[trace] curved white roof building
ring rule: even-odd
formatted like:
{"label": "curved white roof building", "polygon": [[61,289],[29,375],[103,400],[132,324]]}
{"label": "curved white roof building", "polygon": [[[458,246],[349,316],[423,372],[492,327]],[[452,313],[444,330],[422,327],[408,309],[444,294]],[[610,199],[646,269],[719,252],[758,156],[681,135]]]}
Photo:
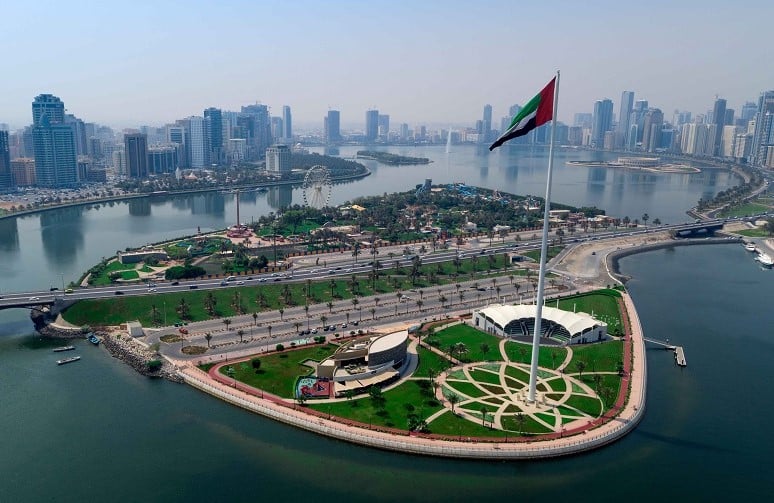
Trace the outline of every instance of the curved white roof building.
{"label": "curved white roof building", "polygon": [[[541,337],[549,338],[564,344],[586,343],[599,341],[607,338],[607,324],[586,313],[575,313],[545,306],[542,310]],[[474,312],[473,319],[474,326],[482,330],[504,337],[531,336],[534,331],[536,305],[503,305],[495,304]]]}

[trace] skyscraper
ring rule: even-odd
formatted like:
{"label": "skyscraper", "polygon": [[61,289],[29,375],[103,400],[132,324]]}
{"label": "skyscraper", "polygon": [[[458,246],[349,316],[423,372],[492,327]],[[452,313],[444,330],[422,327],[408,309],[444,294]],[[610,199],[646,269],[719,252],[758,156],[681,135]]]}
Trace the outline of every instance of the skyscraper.
{"label": "skyscraper", "polygon": [[490,104],[486,104],[483,109],[482,129],[481,134],[482,135],[481,140],[486,143],[487,143],[493,140],[492,135],[492,107]]}
{"label": "skyscraper", "polygon": [[0,130],[0,191],[8,190],[12,188],[14,185],[11,167],[9,141],[9,133],[5,130]]}
{"label": "skyscraper", "polygon": [[379,110],[368,110],[366,113],[366,118],[365,137],[366,141],[371,142],[375,141],[378,136]]}
{"label": "skyscraper", "polygon": [[769,156],[769,149],[774,146],[774,90],[763,92],[759,98],[755,121],[755,128],[752,147],[750,154],[750,162],[755,165],[760,166],[765,166]]}
{"label": "skyscraper", "polygon": [[328,144],[335,143],[341,140],[340,127],[340,112],[337,110],[329,110],[327,116],[326,127],[326,141]]}
{"label": "skyscraper", "polygon": [[661,110],[657,108],[654,108],[649,110],[645,113],[643,125],[643,130],[642,149],[647,151],[652,152],[661,147],[661,131],[663,127],[663,114]]}
{"label": "skyscraper", "polygon": [[378,134],[380,138],[384,140],[388,140],[389,135],[390,123],[390,116],[385,114],[380,114],[378,118],[379,128],[379,132]]}
{"label": "skyscraper", "polygon": [[222,164],[224,154],[223,147],[223,123],[222,110],[212,107],[204,110],[205,130],[208,163],[213,164]]}
{"label": "skyscraper", "polygon": [[291,110],[290,106],[286,105],[282,107],[282,129],[283,133],[281,138],[287,143],[291,142],[293,137],[292,130],[292,121]]}
{"label": "skyscraper", "polygon": [[244,128],[245,136],[248,146],[248,155],[250,159],[259,159],[264,157],[266,148],[271,144],[271,124],[268,106],[260,104],[242,106],[240,115],[237,120],[238,125]]}
{"label": "skyscraper", "polygon": [[616,130],[616,139],[615,143],[617,148],[628,146],[628,135],[630,128],[630,122],[634,101],[634,92],[630,91],[623,91],[622,94],[618,118],[618,122]]}
{"label": "skyscraper", "polygon": [[147,141],[147,135],[139,133],[124,134],[124,148],[127,172],[127,176],[131,178],[147,178],[148,174],[148,169],[147,160],[148,156]]}
{"label": "skyscraper", "polygon": [[630,117],[630,126],[636,125],[637,135],[635,139],[630,138],[630,144],[636,144],[642,141],[645,115],[648,110],[649,105],[647,100],[636,100],[632,114]]}
{"label": "skyscraper", "polygon": [[289,147],[285,145],[277,144],[266,149],[266,171],[276,176],[280,176],[291,171],[291,153]]}
{"label": "skyscraper", "polygon": [[613,104],[610,99],[604,98],[606,99],[596,101],[594,108],[591,143],[593,147],[599,148],[603,148],[605,133],[611,129],[612,124]]}
{"label": "skyscraper", "polygon": [[714,125],[716,126],[715,132],[715,136],[713,139],[713,155],[718,156],[722,154],[720,150],[723,131],[723,127],[725,126],[726,110],[727,103],[725,99],[715,99],[712,116]]}
{"label": "skyscraper", "polygon": [[36,97],[32,104],[33,126],[32,130],[36,169],[36,181],[39,186],[50,188],[70,187],[78,184],[77,167],[77,156],[73,130],[69,125],[64,123],[64,104],[59,98],[49,94],[44,94]]}
{"label": "skyscraper", "polygon": [[188,140],[186,146],[191,168],[204,168],[207,164],[207,146],[205,124],[204,118],[200,116],[191,116],[185,120],[187,126]]}

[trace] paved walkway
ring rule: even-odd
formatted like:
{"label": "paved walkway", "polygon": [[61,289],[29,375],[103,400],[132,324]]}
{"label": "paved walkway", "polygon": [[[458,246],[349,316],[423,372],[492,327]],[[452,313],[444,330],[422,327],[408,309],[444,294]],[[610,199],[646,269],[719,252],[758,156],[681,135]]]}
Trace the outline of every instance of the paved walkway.
{"label": "paved walkway", "polygon": [[479,438],[464,442],[456,438],[417,434],[386,428],[373,428],[363,424],[338,418],[334,422],[326,414],[290,404],[283,399],[243,385],[222,376],[213,376],[200,371],[188,361],[179,360],[174,362],[179,366],[180,375],[192,386],[239,406],[277,420],[318,433],[352,442],[395,451],[447,457],[491,459],[519,459],[551,457],[580,452],[604,445],[626,434],[634,428],[643,415],[646,389],[646,371],[643,335],[637,315],[630,297],[625,293],[622,302],[627,314],[624,318],[625,340],[625,375],[615,407],[603,417],[584,425],[537,437],[519,437],[515,439]]}

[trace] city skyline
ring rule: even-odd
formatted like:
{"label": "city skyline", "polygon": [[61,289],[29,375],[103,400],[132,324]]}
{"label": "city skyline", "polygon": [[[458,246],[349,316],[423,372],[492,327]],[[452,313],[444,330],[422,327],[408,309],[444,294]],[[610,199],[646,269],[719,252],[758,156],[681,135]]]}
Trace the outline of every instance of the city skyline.
{"label": "city skyline", "polygon": [[[163,124],[215,107],[230,111],[258,101],[271,107],[273,116],[281,116],[283,104],[292,107],[294,127],[321,129],[328,109],[340,110],[342,127],[364,123],[365,110],[376,109],[390,115],[393,123],[469,124],[481,116],[482,106],[492,104],[494,122],[505,116],[510,105],[523,104],[559,70],[563,71],[558,119],[569,124],[574,113],[591,111],[595,101],[611,96],[615,105],[623,90],[631,90],[670,116],[675,108],[705,114],[718,95],[737,110],[774,85],[774,70],[766,63],[766,45],[755,37],[767,32],[767,20],[774,7],[759,1],[740,6],[714,2],[656,5],[643,9],[604,1],[587,8],[567,1],[558,9],[496,2],[472,6],[460,2],[394,3],[387,9],[368,4],[333,6],[310,2],[282,3],[233,1],[223,6],[208,2],[138,2],[115,23],[116,13],[111,5],[69,4],[67,11],[54,2],[5,6],[6,19],[14,19],[4,34],[8,41],[24,41],[23,50],[7,51],[3,59],[8,70],[0,98],[0,120],[15,129],[30,124],[29,105],[34,95],[50,93],[63,98],[70,112],[91,122],[120,127]],[[689,37],[696,25],[718,37]]]}

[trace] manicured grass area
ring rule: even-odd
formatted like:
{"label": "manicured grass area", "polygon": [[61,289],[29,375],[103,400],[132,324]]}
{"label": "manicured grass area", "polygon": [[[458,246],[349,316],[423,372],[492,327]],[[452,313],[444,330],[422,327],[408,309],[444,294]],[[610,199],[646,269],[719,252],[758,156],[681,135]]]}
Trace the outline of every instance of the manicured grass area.
{"label": "manicured grass area", "polygon": [[602,405],[599,399],[580,395],[571,395],[565,403],[565,405],[572,407],[595,417],[600,416],[602,411],[601,409]]}
{"label": "manicured grass area", "polygon": [[496,373],[480,370],[469,371],[471,377],[476,381],[482,383],[487,383],[491,384],[500,385],[500,376]]}
{"label": "manicured grass area", "polygon": [[[172,294],[154,294],[78,302],[62,313],[66,320],[77,325],[99,325],[123,323],[127,320],[138,319],[144,326],[153,326],[152,305],[156,306],[159,324],[166,318],[168,324],[181,319],[175,310],[183,298],[189,307],[188,321],[200,321],[212,318],[204,307],[204,299],[209,292],[216,300],[215,316],[228,317],[238,314],[235,306],[241,305],[244,313],[277,309],[288,306],[296,306],[365,297],[376,296],[383,302],[390,295],[416,288],[443,285],[467,279],[456,275],[455,266],[450,262],[441,265],[442,273],[435,264],[421,267],[434,278],[432,282],[428,280],[428,276],[420,276],[414,283],[408,275],[410,268],[402,267],[402,274],[387,274],[391,271],[382,269],[379,279],[372,281],[365,275],[351,277],[323,280],[307,283],[270,284],[238,287],[234,286],[206,291],[201,290],[183,291]],[[371,316],[370,309],[377,302],[372,297],[352,304],[351,319],[367,319]],[[399,308],[416,311],[418,307],[415,298],[412,302],[401,304]],[[451,293],[446,305],[460,305],[460,300]],[[478,260],[478,271],[487,270],[488,260]],[[473,261],[462,262],[461,274],[468,268],[472,271]],[[513,273],[516,269],[500,270],[500,274]],[[498,255],[495,267],[504,261]],[[479,344],[468,350],[477,351]],[[105,276],[105,284],[109,284],[109,279]],[[496,348],[492,345],[493,357]],[[135,266],[131,265],[128,269],[133,270]],[[395,296],[389,299],[394,302]]]}
{"label": "manicured grass area", "polygon": [[718,217],[734,217],[755,215],[769,211],[769,207],[765,205],[753,202],[749,202],[744,204],[727,208],[718,213]]}
{"label": "manicured grass area", "polygon": [[[501,360],[498,351],[498,345],[501,339],[497,337],[478,330],[466,324],[458,324],[435,333],[431,336],[426,337],[425,341],[448,353],[449,347],[460,342],[465,345],[467,352],[460,354],[455,353],[455,357],[465,362],[470,362],[490,360],[493,361]],[[485,354],[481,351],[481,344],[486,344],[490,350]]]}
{"label": "manicured grass area", "polygon": [[581,361],[585,362],[584,377],[586,372],[616,372],[618,369],[618,363],[622,361],[623,357],[623,341],[617,340],[585,345],[573,346],[573,356],[567,370],[568,373],[574,373],[578,372],[577,362]]}
{"label": "manicured grass area", "polygon": [[[472,383],[468,381],[461,382],[453,381],[446,381],[446,385],[453,391],[465,396],[472,398],[476,398],[484,396],[488,393]],[[444,393],[447,395],[451,392],[444,390]]]}
{"label": "manicured grass area", "polygon": [[[560,253],[564,248],[564,246],[555,246],[551,247],[548,247],[548,252],[547,261],[551,259]],[[522,255],[529,257],[536,261],[540,261],[540,250],[531,250],[523,253]]]}
{"label": "manicured grass area", "polygon": [[[588,374],[584,373],[582,381],[592,388],[603,401],[606,410],[610,408],[614,405],[617,398],[621,383],[621,377],[616,374]],[[608,397],[601,391],[607,387],[610,391]],[[596,375],[600,375],[599,389],[597,388]]]}
{"label": "manicured grass area", "polygon": [[515,416],[504,416],[501,421],[503,428],[515,432],[531,433],[535,434],[546,433],[550,432],[550,430],[529,416],[525,414],[523,424],[518,422]]}
{"label": "manicured grass area", "polygon": [[[608,324],[608,332],[612,335],[621,335],[622,331],[621,314],[616,300],[621,297],[619,291],[612,289],[604,289],[598,291],[564,298],[559,300],[559,308],[568,311],[583,312],[589,314],[593,314],[594,317]],[[551,307],[556,307],[556,301],[548,304]]]}
{"label": "manicured grass area", "polygon": [[[539,350],[538,363],[539,367],[555,369],[564,361],[567,351],[564,347],[552,346],[540,346]],[[510,361],[518,363],[530,364],[532,347],[528,344],[512,341],[508,341],[505,345],[505,351]]]}
{"label": "manicured grass area", "polygon": [[502,431],[492,429],[482,426],[481,421],[473,422],[458,416],[454,414],[449,410],[432,421],[428,426],[430,432],[437,434],[466,437],[505,437],[506,433]]}
{"label": "manicured grass area", "polygon": [[754,229],[746,229],[733,232],[737,234],[748,237],[770,237],[769,232],[764,229],[760,228]]}
{"label": "manicured grass area", "polygon": [[366,397],[327,404],[316,404],[312,401],[307,402],[310,408],[333,415],[358,421],[364,424],[378,425],[408,430],[410,414],[415,414],[423,420],[443,407],[429,395],[429,387],[423,387],[420,380],[407,381],[396,387],[383,393],[384,401],[382,406],[378,406],[370,397]]}
{"label": "manicured grass area", "polygon": [[418,347],[419,364],[413,375],[415,377],[430,377],[430,370],[434,370],[436,374],[449,367],[449,363],[447,359],[423,347]]}
{"label": "manicured grass area", "polygon": [[123,264],[117,260],[107,264],[100,274],[96,275],[93,275],[91,279],[94,286],[106,286],[111,284],[110,275],[117,272],[121,275],[122,278],[128,280],[136,279],[140,276],[135,271],[137,264]]}
{"label": "manicured grass area", "polygon": [[[264,356],[260,356],[261,366],[257,374],[248,361],[245,369],[239,364],[232,366],[234,373],[234,378],[249,385],[272,393],[285,398],[293,398],[293,387],[297,377],[311,374],[313,369],[301,363],[307,360],[321,361],[334,352],[338,346],[332,344],[307,347],[295,350],[289,350]],[[221,374],[228,376],[227,370],[228,366],[223,366],[220,370]]]}

